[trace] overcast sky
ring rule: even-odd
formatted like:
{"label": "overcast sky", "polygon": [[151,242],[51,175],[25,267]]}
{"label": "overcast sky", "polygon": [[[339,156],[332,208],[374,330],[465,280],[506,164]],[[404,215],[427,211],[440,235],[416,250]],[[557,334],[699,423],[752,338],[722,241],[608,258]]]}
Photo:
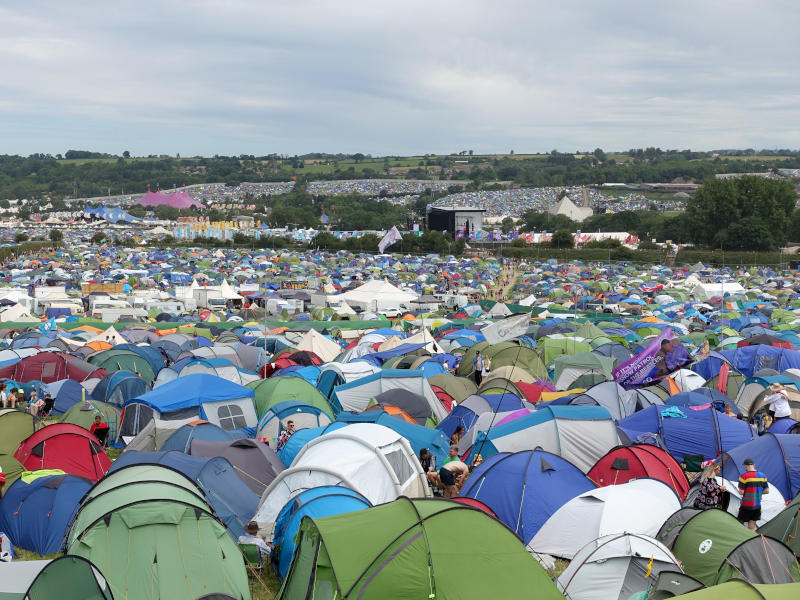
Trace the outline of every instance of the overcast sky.
{"label": "overcast sky", "polygon": [[619,150],[650,146],[703,150],[719,148],[800,148],[800,59],[797,26],[800,21],[800,3],[793,1],[589,1],[487,0],[367,2],[248,1],[67,2],[27,0],[0,4],[0,154],[61,153],[71,148],[117,153],[151,154],[300,154],[313,151],[385,154],[443,153],[471,149],[477,153],[593,149]]}

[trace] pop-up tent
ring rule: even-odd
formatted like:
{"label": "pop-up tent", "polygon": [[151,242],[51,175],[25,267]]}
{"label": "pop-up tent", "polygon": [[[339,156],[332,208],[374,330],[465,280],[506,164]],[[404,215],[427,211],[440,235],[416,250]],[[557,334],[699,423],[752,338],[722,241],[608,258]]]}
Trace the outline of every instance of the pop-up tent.
{"label": "pop-up tent", "polygon": [[585,492],[594,489],[594,485],[579,469],[563,458],[542,450],[529,450],[511,454],[501,453],[491,456],[473,471],[461,491],[461,496],[479,500],[487,506],[513,531],[527,544],[551,515],[568,501]]}
{"label": "pop-up tent", "polygon": [[676,558],[680,560],[685,572],[706,585],[714,585],[736,578],[741,578],[753,583],[787,583],[800,581],[800,572],[793,552],[780,541],[753,532],[738,522],[735,517],[721,510],[713,509],[704,511],[682,511],[683,523],[671,523],[675,518],[668,519],[656,538],[663,539],[669,526],[668,538],[672,540],[671,549]]}
{"label": "pop-up tent", "polygon": [[535,592],[537,598],[545,600],[563,599],[542,568],[507,528],[481,511],[446,500],[412,500],[401,498],[392,503],[356,512],[318,519],[303,519],[298,536],[298,548],[281,592],[281,598],[340,598],[344,600],[383,600],[387,598],[523,598]]}
{"label": "pop-up tent", "polygon": [[593,600],[600,598],[611,600],[629,600],[635,593],[649,590],[654,579],[663,571],[682,571],[671,552],[657,540],[643,535],[622,533],[602,537],[591,542],[578,551],[568,566],[557,579],[557,585],[564,595],[571,600]]}
{"label": "pop-up tent", "polygon": [[777,515],[758,528],[758,533],[778,539],[782,541],[793,550],[796,556],[800,557],[800,495],[798,495]]}
{"label": "pop-up tent", "polygon": [[167,383],[145,394],[132,399],[126,402],[121,425],[121,433],[123,437],[136,435],[151,420],[175,420],[193,417],[204,419],[226,430],[257,426],[257,418],[253,404],[254,391],[250,389],[213,375],[192,374]]}

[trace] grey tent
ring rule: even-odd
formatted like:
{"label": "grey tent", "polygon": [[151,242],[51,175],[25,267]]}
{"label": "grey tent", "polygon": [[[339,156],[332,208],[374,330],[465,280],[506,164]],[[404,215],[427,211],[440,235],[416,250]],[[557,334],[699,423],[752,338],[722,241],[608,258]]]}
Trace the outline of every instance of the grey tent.
{"label": "grey tent", "polygon": [[629,416],[636,411],[636,398],[614,381],[607,381],[593,386],[577,396],[570,401],[569,405],[594,405],[606,408],[614,420],[619,420]]}
{"label": "grey tent", "polygon": [[604,536],[592,541],[576,553],[566,570],[557,578],[557,585],[569,600],[593,600],[598,597],[607,600],[627,600],[635,593],[649,590],[651,583],[650,578],[665,570],[680,571],[680,567],[669,550],[656,540],[643,535],[623,533]]}
{"label": "grey tent", "polygon": [[382,407],[386,405],[394,406],[402,410],[412,418],[419,425],[425,425],[428,420],[432,415],[431,409],[425,397],[405,389],[399,388],[390,389],[378,394],[373,398],[373,402]]}
{"label": "grey tent", "polygon": [[230,462],[239,478],[254,492],[260,497],[268,486],[285,467],[274,451],[265,443],[247,438],[227,442],[223,441],[208,441],[197,439],[192,440],[189,454],[193,456],[210,457],[224,457]]}

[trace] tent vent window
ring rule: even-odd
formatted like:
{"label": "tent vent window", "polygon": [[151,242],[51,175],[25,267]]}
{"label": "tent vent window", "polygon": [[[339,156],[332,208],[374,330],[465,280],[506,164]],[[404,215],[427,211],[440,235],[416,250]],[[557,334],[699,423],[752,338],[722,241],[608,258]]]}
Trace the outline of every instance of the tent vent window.
{"label": "tent vent window", "polygon": [[385,454],[387,461],[393,469],[398,478],[399,482],[403,483],[409,480],[415,473],[408,461],[405,453],[400,449]]}
{"label": "tent vent window", "polygon": [[218,408],[217,415],[220,427],[225,430],[243,428],[247,426],[246,420],[241,407],[234,405],[225,405]]}

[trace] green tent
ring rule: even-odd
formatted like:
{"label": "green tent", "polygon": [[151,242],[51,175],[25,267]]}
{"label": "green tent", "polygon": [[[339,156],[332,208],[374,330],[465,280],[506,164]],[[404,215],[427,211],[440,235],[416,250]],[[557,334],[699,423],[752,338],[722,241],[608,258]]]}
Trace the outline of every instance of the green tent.
{"label": "green tent", "polygon": [[485,341],[480,341],[468,348],[464,353],[463,358],[456,371],[456,374],[460,376],[470,376],[473,372],[473,360],[479,350],[482,354],[489,345],[489,343]]}
{"label": "green tent", "polygon": [[[549,379],[546,368],[536,351],[530,348],[526,347],[514,342],[503,342],[486,347],[483,352],[490,359],[492,371],[504,366],[515,366],[521,368],[534,377],[535,380],[548,381]],[[472,368],[470,359],[470,369]]]}
{"label": "green tent", "polygon": [[14,456],[10,454],[0,453],[0,467],[5,476],[6,482],[4,488],[6,491],[17,480],[26,469],[18,462]]}
{"label": "green tent", "polygon": [[226,593],[238,599],[249,600],[250,596],[246,571],[241,554],[225,528],[214,516],[208,504],[183,482],[135,481],[143,473],[122,469],[112,475],[113,482],[98,492],[93,487],[80,509],[67,536],[67,553],[83,557],[93,562],[106,578],[116,598],[191,600],[210,593]]}
{"label": "green tent", "polygon": [[321,410],[333,420],[333,412],[326,398],[320,391],[307,381],[299,377],[289,376],[274,376],[264,380],[257,380],[246,385],[255,392],[254,403],[257,414],[259,418],[270,408],[281,402],[288,401],[296,401],[311,405]]}
{"label": "green tent", "polygon": [[580,340],[574,337],[554,337],[548,336],[539,340],[537,348],[539,351],[545,364],[549,366],[553,364],[555,358],[561,355],[570,355],[587,352],[591,352],[592,348],[588,342]]}
{"label": "green tent", "polygon": [[0,565],[0,600],[51,600],[55,598],[59,600],[113,600],[113,596],[104,577],[90,561],[78,556],[66,555],[53,560],[21,561]]}
{"label": "green tent", "polygon": [[601,376],[600,381],[609,381],[613,379],[612,372],[615,362],[615,358],[603,356],[592,352],[583,352],[575,354],[556,356],[553,362],[554,379],[557,389],[564,390],[580,386],[574,384],[579,377],[588,374],[593,374]]}
{"label": "green tent", "polygon": [[790,547],[796,556],[800,557],[800,495],[798,495],[777,515],[768,521],[758,529],[758,533],[769,536],[782,541]]}
{"label": "green tent", "polygon": [[349,600],[383,600],[393,598],[452,600],[535,597],[539,600],[564,599],[538,562],[527,552],[518,538],[504,525],[478,510],[447,500],[413,500],[402,497],[395,501],[362,511],[319,519],[304,518],[297,537],[298,545],[291,567],[280,593],[281,599]]}
{"label": "green tent", "polygon": [[[729,370],[725,384],[725,393],[728,398],[735,402],[740,388],[744,383],[746,378],[745,376],[731,369]],[[719,375],[715,375],[703,384],[703,387],[714,389],[718,389],[719,381]]]}
{"label": "green tent", "polygon": [[90,430],[96,415],[100,416],[103,422],[107,424],[109,430],[107,438],[109,442],[116,440],[122,411],[118,407],[98,400],[88,399],[87,402],[78,402],[68,409],[62,418],[62,422],[75,424],[85,429]]}
{"label": "green tent", "polygon": [[440,388],[453,398],[456,403],[460,403],[473,394],[477,393],[477,387],[474,380],[464,377],[455,376],[449,373],[443,373],[431,376],[428,380],[431,385]]}
{"label": "green tent", "polygon": [[142,377],[148,384],[152,385],[155,375],[151,366],[148,361],[139,354],[131,350],[114,348],[98,352],[86,358],[91,364],[104,369],[109,373],[122,370],[136,373]]}
{"label": "green tent", "polygon": [[800,581],[800,570],[793,552],[780,541],[756,533],[743,526],[735,517],[722,510],[714,509],[685,515],[689,516],[682,525],[678,525],[672,548],[673,554],[680,560],[685,572],[707,586],[742,577],[753,583],[788,583]]}
{"label": "green tent", "polygon": [[0,409],[0,454],[8,454],[13,455],[22,441],[26,439],[42,426],[35,416],[21,410],[9,408]]}
{"label": "green tent", "polygon": [[800,583],[766,585],[752,584],[740,579],[731,581],[678,596],[682,600],[795,600],[800,597]]}

